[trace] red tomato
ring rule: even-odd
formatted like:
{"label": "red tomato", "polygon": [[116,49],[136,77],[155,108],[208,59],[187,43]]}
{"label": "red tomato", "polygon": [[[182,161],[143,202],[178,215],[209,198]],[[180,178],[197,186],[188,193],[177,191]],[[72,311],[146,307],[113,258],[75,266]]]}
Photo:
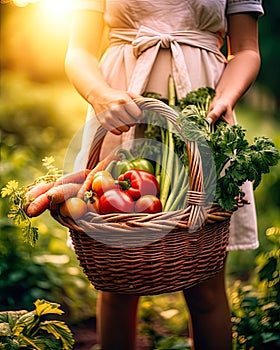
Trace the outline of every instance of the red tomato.
{"label": "red tomato", "polygon": [[75,197],[74,197],[67,199],[60,207],[60,214],[65,217],[69,217],[75,220],[80,218],[86,213],[87,209],[87,205],[82,199]]}
{"label": "red tomato", "polygon": [[96,193],[98,197],[101,197],[106,191],[117,188],[117,186],[115,183],[115,181],[111,174],[109,172],[103,171],[104,172],[100,172],[95,175],[92,184],[92,190]]}
{"label": "red tomato", "polygon": [[113,213],[120,212],[120,213],[133,212],[134,210],[134,202],[131,196],[124,191],[119,189],[114,189],[106,192],[100,197],[99,204],[99,210],[101,214]]}
{"label": "red tomato", "polygon": [[137,212],[154,213],[161,212],[162,210],[162,204],[160,200],[160,199],[153,195],[145,195],[141,197],[135,202],[135,211]]}

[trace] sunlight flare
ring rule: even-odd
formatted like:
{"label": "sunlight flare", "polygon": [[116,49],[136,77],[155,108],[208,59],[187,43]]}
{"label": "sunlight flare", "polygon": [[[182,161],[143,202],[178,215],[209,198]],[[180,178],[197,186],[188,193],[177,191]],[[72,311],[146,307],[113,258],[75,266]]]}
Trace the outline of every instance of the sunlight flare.
{"label": "sunlight flare", "polygon": [[72,1],[70,0],[41,0],[43,8],[43,9],[46,13],[46,14],[57,17],[63,17],[68,14],[70,10],[72,5]]}
{"label": "sunlight flare", "polygon": [[13,0],[13,2],[16,6],[20,7],[24,7],[32,3],[35,3],[39,1],[37,0]]}

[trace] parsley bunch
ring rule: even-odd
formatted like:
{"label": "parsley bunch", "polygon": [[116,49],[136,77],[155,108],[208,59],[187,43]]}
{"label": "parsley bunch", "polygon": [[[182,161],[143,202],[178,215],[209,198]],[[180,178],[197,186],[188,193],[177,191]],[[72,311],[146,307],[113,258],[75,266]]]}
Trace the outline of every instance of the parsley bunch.
{"label": "parsley bunch", "polygon": [[[256,137],[251,145],[249,143],[246,138],[246,130],[239,125],[230,125],[225,122],[220,122],[216,125],[209,124],[206,117],[210,104],[214,96],[214,90],[210,88],[199,88],[198,90],[190,92],[186,97],[179,101],[179,105],[181,109],[177,122],[181,127],[181,131],[184,137],[188,139],[197,141],[201,149],[206,140],[206,142],[214,161],[216,174],[216,189],[214,201],[226,210],[233,210],[236,205],[236,199],[241,192],[241,186],[244,182],[249,181],[253,182],[254,190],[261,183],[262,174],[269,173],[270,167],[276,165],[280,158],[279,150],[275,146],[271,139],[264,137]],[[211,177],[213,174],[204,174],[206,178],[205,181]]]}

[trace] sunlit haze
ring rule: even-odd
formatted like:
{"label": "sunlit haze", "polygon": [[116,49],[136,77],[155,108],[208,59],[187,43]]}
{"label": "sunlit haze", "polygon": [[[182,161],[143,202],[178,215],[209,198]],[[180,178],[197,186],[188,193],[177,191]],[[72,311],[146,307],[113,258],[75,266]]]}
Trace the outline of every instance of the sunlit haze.
{"label": "sunlit haze", "polygon": [[42,9],[46,11],[46,14],[52,15],[53,16],[62,17],[68,14],[69,10],[71,7],[72,1],[70,0],[42,0],[40,1],[42,4]]}
{"label": "sunlit haze", "polygon": [[70,7],[71,9],[72,0],[15,0],[9,1],[5,0],[1,0],[1,3],[6,3],[11,2],[16,6],[21,7],[25,7],[31,4],[38,3],[44,12],[47,16],[49,15],[58,17],[62,17],[68,14]]}

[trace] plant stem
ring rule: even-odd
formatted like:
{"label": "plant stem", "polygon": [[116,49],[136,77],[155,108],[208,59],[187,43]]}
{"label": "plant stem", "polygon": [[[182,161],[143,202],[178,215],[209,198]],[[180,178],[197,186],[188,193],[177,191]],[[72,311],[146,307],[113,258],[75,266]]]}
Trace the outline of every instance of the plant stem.
{"label": "plant stem", "polygon": [[188,176],[187,176],[185,167],[183,165],[182,168],[178,172],[176,178],[174,176],[176,183],[174,182],[172,186],[171,187],[171,191],[168,198],[164,208],[164,211],[169,211],[173,204],[176,199],[180,194],[181,189],[185,186],[188,180]]}
{"label": "plant stem", "polygon": [[174,81],[172,76],[170,74],[168,81],[168,102],[169,106],[175,106],[176,104],[176,91]]}
{"label": "plant stem", "polygon": [[186,201],[186,194],[189,187],[189,183],[188,183],[183,186],[185,187],[180,187],[180,190],[178,191],[178,195],[173,203],[170,208],[169,211],[173,211],[177,210],[184,209]]}

